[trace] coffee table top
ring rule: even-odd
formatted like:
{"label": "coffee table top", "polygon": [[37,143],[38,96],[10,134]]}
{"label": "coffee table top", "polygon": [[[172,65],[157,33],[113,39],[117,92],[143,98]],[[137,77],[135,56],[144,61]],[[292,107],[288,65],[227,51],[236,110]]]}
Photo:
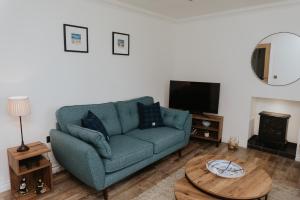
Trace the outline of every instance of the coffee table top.
{"label": "coffee table top", "polygon": [[[244,162],[240,160],[233,156],[213,155],[205,155],[196,157],[189,161],[186,165],[186,176],[189,181],[196,187],[201,190],[217,197],[231,199],[257,199],[265,196],[271,191],[272,185],[272,179],[266,172],[251,161]],[[245,170],[245,176],[238,178],[234,179],[230,179],[219,177],[209,172],[206,168],[206,163],[211,160],[219,160],[217,159],[229,160],[238,164],[242,166]]]}

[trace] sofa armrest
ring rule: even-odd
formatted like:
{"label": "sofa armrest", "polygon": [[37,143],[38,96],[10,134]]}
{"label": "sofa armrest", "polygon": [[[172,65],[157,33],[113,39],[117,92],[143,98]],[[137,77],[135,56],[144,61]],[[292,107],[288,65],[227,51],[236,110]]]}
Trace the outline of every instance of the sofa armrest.
{"label": "sofa armrest", "polygon": [[185,111],[181,110],[168,108],[162,107],[161,108],[161,114],[165,125],[173,127],[178,129],[183,130],[184,128],[185,123],[189,116],[189,111]]}
{"label": "sofa armrest", "polygon": [[192,114],[189,114],[186,120],[184,125],[185,137],[186,144],[188,143],[190,138],[192,126]]}
{"label": "sofa armrest", "polygon": [[164,123],[167,126],[173,127],[182,130],[184,130],[185,134],[185,143],[188,144],[190,138],[192,123],[192,116],[188,111],[184,111],[180,110],[161,107],[161,112]]}
{"label": "sofa armrest", "polygon": [[96,151],[92,146],[70,135],[60,131],[56,130],[51,130],[50,133],[52,150],[55,157],[58,162],[62,166],[76,177],[86,184],[98,190],[104,189],[105,177],[105,171],[103,163],[101,158]]}

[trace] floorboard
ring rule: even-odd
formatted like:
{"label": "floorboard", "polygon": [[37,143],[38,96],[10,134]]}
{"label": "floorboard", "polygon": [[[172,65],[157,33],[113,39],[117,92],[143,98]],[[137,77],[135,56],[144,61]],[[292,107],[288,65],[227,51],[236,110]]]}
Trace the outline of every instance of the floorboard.
{"label": "floorboard", "polygon": [[[227,151],[227,144],[222,144],[217,148],[214,144],[210,144],[205,142],[191,141],[187,147],[183,149],[181,158],[179,158],[177,152],[151,165],[120,182],[112,186],[108,189],[109,195],[109,199],[114,200],[128,200],[137,196],[171,174],[184,166],[186,162],[197,155],[210,154],[233,154],[243,160],[248,160],[256,163],[260,165],[269,173],[273,180],[278,181],[286,185],[298,188],[300,189],[300,163],[290,159],[252,149],[247,149],[241,148],[235,152]],[[54,189],[52,192],[39,197],[38,199],[45,200],[61,200],[92,200],[102,198],[102,192],[98,192],[86,186],[79,181],[67,172],[64,171],[54,175]],[[5,192],[0,194],[0,200],[11,200],[10,192]]]}

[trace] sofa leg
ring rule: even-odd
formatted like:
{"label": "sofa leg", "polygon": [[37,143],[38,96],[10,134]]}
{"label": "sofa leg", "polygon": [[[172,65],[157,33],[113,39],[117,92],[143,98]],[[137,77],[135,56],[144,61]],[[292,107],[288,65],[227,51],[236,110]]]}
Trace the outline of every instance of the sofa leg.
{"label": "sofa leg", "polygon": [[180,150],[182,149],[178,150],[178,157],[181,158],[182,156],[182,150]]}
{"label": "sofa leg", "polygon": [[103,190],[103,192],[104,200],[108,200],[108,192],[107,188]]}

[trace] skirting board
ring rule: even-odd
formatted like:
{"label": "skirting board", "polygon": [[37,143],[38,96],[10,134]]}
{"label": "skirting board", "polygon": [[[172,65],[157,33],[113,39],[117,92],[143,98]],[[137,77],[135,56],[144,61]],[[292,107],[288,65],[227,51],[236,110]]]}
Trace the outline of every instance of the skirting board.
{"label": "skirting board", "polygon": [[[11,181],[7,180],[0,183],[0,193],[10,190],[10,182]],[[54,166],[52,168],[52,173],[55,174],[64,170],[63,167],[62,167],[58,165]]]}
{"label": "skirting board", "polygon": [[52,173],[55,174],[60,172],[64,170],[64,168],[59,165],[55,165],[57,166],[53,166],[52,169]]}
{"label": "skirting board", "polygon": [[0,183],[0,193],[3,192],[10,190],[10,181],[8,180],[6,181],[4,181]]}

